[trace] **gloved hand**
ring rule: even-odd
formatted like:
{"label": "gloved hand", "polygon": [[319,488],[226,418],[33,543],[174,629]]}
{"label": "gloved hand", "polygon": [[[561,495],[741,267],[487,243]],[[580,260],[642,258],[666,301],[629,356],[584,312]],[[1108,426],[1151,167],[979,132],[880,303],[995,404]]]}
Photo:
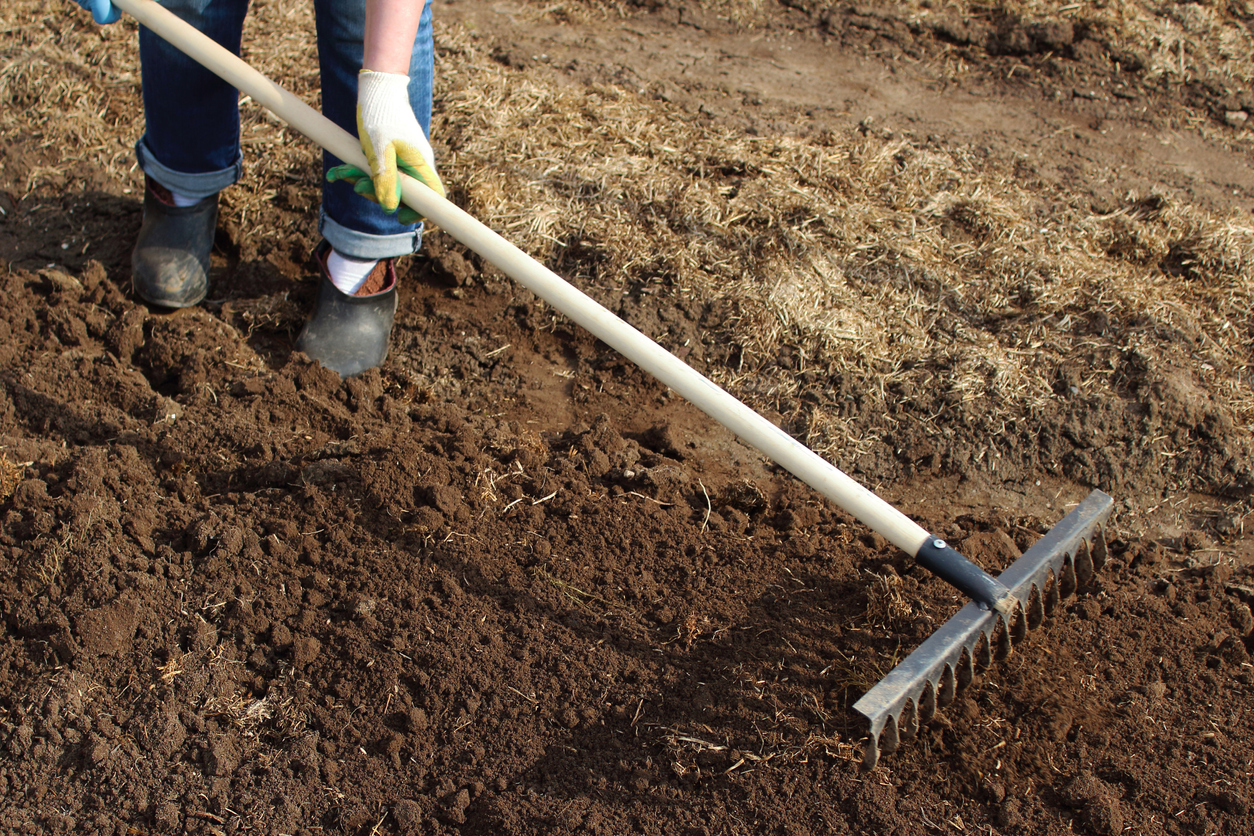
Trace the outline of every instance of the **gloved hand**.
{"label": "gloved hand", "polygon": [[82,8],[91,12],[96,23],[102,25],[116,22],[120,17],[120,10],[113,6],[111,0],[75,0]]}
{"label": "gloved hand", "polygon": [[[357,116],[359,136],[363,150],[370,164],[375,200],[387,213],[395,212],[400,204],[400,182],[397,172],[399,164],[404,163],[402,170],[420,180],[443,197],[445,192],[442,182],[435,171],[431,146],[413,112],[408,95],[408,75],[362,70],[359,74],[359,87]],[[358,193],[367,196],[358,186]]]}
{"label": "gloved hand", "polygon": [[[375,186],[369,173],[351,164],[343,164],[332,168],[327,172],[326,179],[330,182],[344,180],[351,183],[356,193],[376,204],[380,203],[375,191]],[[423,221],[422,215],[405,204],[399,204],[397,219],[401,224],[411,224]],[[422,179],[418,171],[403,161],[399,159],[396,164],[398,169],[415,178]]]}

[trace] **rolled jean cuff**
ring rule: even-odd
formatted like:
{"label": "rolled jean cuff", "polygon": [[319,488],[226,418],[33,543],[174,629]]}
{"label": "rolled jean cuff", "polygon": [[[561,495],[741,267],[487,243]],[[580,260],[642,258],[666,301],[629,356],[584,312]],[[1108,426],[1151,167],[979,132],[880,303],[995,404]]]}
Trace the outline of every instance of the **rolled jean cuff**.
{"label": "rolled jean cuff", "polygon": [[320,209],[318,231],[337,252],[344,256],[364,260],[393,258],[414,253],[420,249],[423,229],[423,225],[419,224],[412,231],[383,235],[366,233],[350,229],[331,218]]}
{"label": "rolled jean cuff", "polygon": [[159,162],[141,138],[135,145],[136,156],[141,169],[148,176],[166,188],[183,196],[198,200],[208,197],[237,182],[242,174],[242,158],[237,158],[233,166],[217,171],[198,173],[188,173],[172,170]]}

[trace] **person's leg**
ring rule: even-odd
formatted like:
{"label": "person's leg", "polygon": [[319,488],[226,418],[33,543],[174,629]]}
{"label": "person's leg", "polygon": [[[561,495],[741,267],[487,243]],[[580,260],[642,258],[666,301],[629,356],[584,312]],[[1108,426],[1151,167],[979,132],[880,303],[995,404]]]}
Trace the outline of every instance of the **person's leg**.
{"label": "person's leg", "polygon": [[[362,66],[364,44],[365,0],[315,0],[322,90],[322,111],[330,119],[356,137],[357,75]],[[416,252],[421,242],[421,225],[405,225],[355,193],[347,181],[327,183],[324,176],[322,187],[323,199],[319,223],[320,231],[338,254],[357,259],[384,259]],[[409,87],[411,105],[424,131],[429,134],[431,114],[434,52],[432,39],[431,2],[426,3],[412,54]],[[324,153],[324,172],[343,162],[328,153]]]}
{"label": "person's leg", "polygon": [[[132,255],[132,284],[136,294],[150,303],[175,308],[198,304],[207,293],[209,262],[217,216],[217,193],[238,180],[241,170],[237,90],[150,31],[141,27],[140,47],[146,132],[136,145],[136,156],[146,176],[143,221]],[[165,0],[166,8],[238,55],[247,0]]]}
{"label": "person's leg", "polygon": [[[348,181],[326,182],[325,172],[342,161],[325,151],[319,229],[326,242],[316,254],[321,275],[313,310],[297,341],[297,348],[347,378],[381,364],[385,358],[397,302],[393,258],[415,252],[421,244],[422,224],[406,225],[354,192]],[[322,89],[322,112],[335,123],[356,136],[357,76],[362,67],[364,46],[365,0],[315,0]],[[409,91],[412,107],[424,131],[429,133],[432,101],[433,55],[430,1],[424,9],[411,58]]]}
{"label": "person's leg", "polygon": [[[237,89],[143,26],[139,38],[146,131],[135,147],[142,170],[167,189],[196,199],[207,197],[236,182],[241,174],[240,129]],[[238,55],[248,0],[163,0],[162,6]]]}

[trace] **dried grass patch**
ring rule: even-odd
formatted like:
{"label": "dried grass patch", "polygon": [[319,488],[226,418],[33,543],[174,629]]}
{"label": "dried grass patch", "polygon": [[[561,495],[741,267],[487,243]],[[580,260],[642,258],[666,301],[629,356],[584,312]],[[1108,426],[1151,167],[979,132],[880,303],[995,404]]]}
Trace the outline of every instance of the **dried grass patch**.
{"label": "dried grass patch", "polygon": [[963,148],[937,148],[860,131],[811,139],[737,134],[620,87],[562,87],[490,62],[468,33],[450,29],[441,37],[443,92],[437,131],[449,148],[443,162],[469,210],[614,308],[623,296],[664,291],[728,311],[717,337],[740,348],[737,368],[713,368],[712,375],[754,405],[790,416],[811,445],[828,452],[854,442],[840,415],[800,403],[805,374],[857,381],[873,405],[885,407],[892,387],[939,390],[954,404],[979,402],[980,410],[1012,421],[1052,399],[1053,374],[1062,361],[1088,357],[1095,349],[1155,351],[1155,340],[1196,342],[1207,384],[1222,392],[1247,431],[1254,421],[1245,389],[1251,334],[1248,275],[1254,256],[1254,227],[1241,215],[1220,216],[1158,197],[1129,195],[1124,209],[1112,216],[1093,216],[1079,196],[1045,190],[1015,169]]}
{"label": "dried grass patch", "polygon": [[[119,24],[115,27],[94,27],[88,14],[74,14],[67,4],[28,2],[6,10],[6,37],[0,48],[0,98],[7,111],[0,125],[0,138],[12,149],[21,153],[20,181],[11,184],[25,195],[43,186],[62,188],[84,180],[101,182],[128,168],[133,160],[131,130],[139,113],[137,54],[133,23]],[[7,174],[10,179],[19,173],[10,168]]]}

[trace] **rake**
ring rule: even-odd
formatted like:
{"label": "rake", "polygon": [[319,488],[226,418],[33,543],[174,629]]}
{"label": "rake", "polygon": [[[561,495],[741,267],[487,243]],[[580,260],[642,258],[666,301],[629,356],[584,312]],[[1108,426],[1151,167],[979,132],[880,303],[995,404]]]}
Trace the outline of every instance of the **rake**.
{"label": "rake", "polygon": [[[1104,526],[1114,501],[1096,490],[998,578],[993,577],[912,520],[627,323],[417,180],[402,176],[402,200],[446,232],[681,395],[718,422],[972,599],[966,606],[854,705],[871,723],[863,764],[873,768],[881,751],[890,752],[972,679],[976,666],[987,666],[993,657],[1004,655],[1101,564],[1105,556]],[[114,4],[344,162],[369,170],[358,140],[237,57],[151,0],[113,0]]]}

